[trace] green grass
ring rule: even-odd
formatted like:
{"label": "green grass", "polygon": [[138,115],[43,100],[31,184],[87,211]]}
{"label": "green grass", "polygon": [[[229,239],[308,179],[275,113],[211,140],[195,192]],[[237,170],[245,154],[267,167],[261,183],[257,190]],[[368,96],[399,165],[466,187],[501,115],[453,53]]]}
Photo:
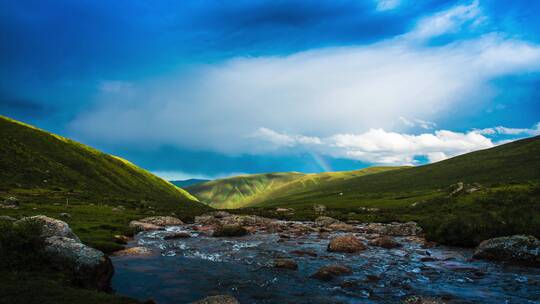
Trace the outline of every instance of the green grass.
{"label": "green grass", "polygon": [[251,200],[255,199],[260,194],[277,188],[287,183],[304,176],[304,174],[293,172],[288,173],[274,173],[260,174],[244,175],[220,179],[202,183],[187,187],[186,188],[189,192],[196,196],[201,202],[215,208],[225,209],[234,208],[239,208],[250,204]]}
{"label": "green grass", "polygon": [[291,191],[276,191],[252,206],[273,207],[277,206],[290,207],[308,206],[317,203],[325,204],[330,207],[341,208],[360,206],[368,206],[382,208],[392,208],[407,206],[415,202],[432,198],[440,195],[442,191],[451,185],[461,181],[465,183],[479,183],[486,187],[508,184],[523,183],[540,180],[540,136],[510,143],[485,150],[477,151],[436,163],[427,165],[383,172],[346,179],[320,183],[315,187],[305,188],[297,187]]}
{"label": "green grass", "polygon": [[75,285],[71,274],[62,272],[52,267],[42,252],[44,241],[41,236],[41,225],[36,222],[25,222],[15,225],[10,222],[2,222],[0,228],[0,303],[71,303],[137,303],[137,301],[115,295],[80,288]]}
{"label": "green grass", "polygon": [[14,191],[19,191],[19,195],[29,190],[29,195],[34,198],[43,190],[48,194],[53,191],[56,197],[108,203],[145,204],[152,206],[165,205],[173,206],[181,204],[189,207],[198,205],[195,198],[187,192],[123,159],[103,153],[87,146],[57,135],[49,133],[5,117],[0,116],[0,195],[5,196]]}

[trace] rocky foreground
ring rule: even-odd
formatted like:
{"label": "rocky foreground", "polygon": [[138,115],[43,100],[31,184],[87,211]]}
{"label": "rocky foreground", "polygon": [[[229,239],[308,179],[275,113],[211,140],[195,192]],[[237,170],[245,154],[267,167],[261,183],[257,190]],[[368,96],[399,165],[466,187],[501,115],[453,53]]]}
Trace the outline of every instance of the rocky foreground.
{"label": "rocky foreground", "polygon": [[[168,216],[154,216],[130,222],[130,226],[140,233],[134,242],[126,236],[116,236],[118,242],[128,243],[128,248],[115,253],[112,261],[124,261],[135,258],[148,258],[150,262],[165,257],[181,256],[203,260],[199,267],[206,271],[213,270],[214,265],[221,266],[237,263],[238,270],[248,265],[284,271],[263,284],[276,284],[280,276],[290,276],[287,272],[296,273],[289,284],[294,284],[309,279],[321,282],[334,282],[335,286],[352,294],[359,288],[363,290],[362,297],[377,299],[375,290],[382,285],[386,274],[392,274],[392,267],[400,268],[410,262],[414,267],[406,268],[417,275],[405,282],[394,283],[403,303],[446,303],[444,299],[421,295],[412,295],[408,293],[415,279],[426,280],[425,284],[434,284],[443,271],[436,267],[448,268],[462,273],[471,282],[489,276],[481,267],[466,264],[469,260],[454,262],[455,256],[441,256],[435,249],[438,245],[424,240],[421,228],[415,222],[401,223],[375,223],[365,224],[353,222],[346,223],[330,217],[322,216],[311,222],[284,221],[249,215],[235,215],[219,211],[194,218],[195,223],[187,224],[176,218]],[[114,271],[111,259],[101,252],[83,244],[65,222],[44,216],[35,216],[17,220],[15,224],[34,220],[42,225],[42,236],[45,240],[44,252],[59,269],[72,274],[75,282],[84,287],[105,291],[109,290]],[[540,263],[540,241],[532,236],[517,235],[486,240],[475,249],[470,258],[539,267]],[[365,281],[375,284],[369,292],[359,287],[358,274],[357,264],[361,264],[363,258],[372,262],[370,271],[377,270],[378,274],[363,273]],[[235,298],[225,294],[210,296],[193,303],[240,303]],[[531,296],[540,298],[540,282],[527,280],[529,286],[533,286]],[[227,275],[213,274],[204,276],[203,280],[215,277],[219,285],[227,280]],[[254,276],[250,272],[236,274],[234,278],[249,278]],[[312,285],[323,291],[327,285]],[[308,299],[314,303],[326,303],[325,301]],[[268,279],[255,276],[252,281]],[[189,285],[197,286],[197,282],[183,282]],[[301,286],[310,286],[313,284],[304,282]],[[391,275],[392,280],[401,273]],[[122,292],[122,286],[114,286]],[[143,260],[136,265],[145,265]],[[206,294],[215,293],[215,289]]]}
{"label": "rocky foreground", "polygon": [[[402,303],[451,303],[452,296],[435,297],[421,294],[408,294],[415,289],[411,284],[430,284],[429,280],[442,280],[448,270],[458,275],[456,280],[482,280],[489,277],[488,270],[470,264],[473,256],[463,259],[461,255],[445,249],[435,249],[439,246],[424,239],[421,227],[414,222],[402,223],[370,223],[344,222],[323,215],[312,222],[283,221],[250,215],[236,215],[219,211],[194,218],[195,222],[191,224],[180,223],[172,218],[154,217],[133,221],[130,225],[141,232],[136,241],[130,243],[130,248],[116,253],[113,261],[137,264],[135,268],[121,268],[121,272],[135,276],[139,275],[131,270],[143,267],[141,263],[169,263],[175,255],[189,258],[190,263],[177,271],[181,273],[194,264],[201,263],[200,268],[228,267],[231,262],[235,265],[232,269],[243,269],[247,265],[250,270],[238,274],[233,278],[244,277],[247,282],[239,284],[260,284],[279,285],[279,280],[293,280],[288,285],[299,284],[300,289],[310,287],[324,290],[329,285],[351,294],[358,289],[362,289],[362,297],[377,299],[376,292],[388,276],[396,286],[394,290]],[[474,259],[484,259],[531,266],[539,266],[540,244],[533,236],[510,236],[483,242],[474,252]],[[375,286],[369,291],[363,290],[365,284],[355,279],[360,275],[356,266],[362,264],[363,258],[373,264],[363,266],[372,268],[373,274],[364,274],[364,279]],[[226,295],[214,296],[197,303],[237,303],[235,299]],[[208,280],[207,285],[211,285],[212,277],[216,278],[217,287],[229,280],[224,269],[221,278],[215,271],[205,275],[204,280]],[[327,303],[321,298],[306,297],[305,302]],[[393,275],[392,267],[399,268],[403,271],[411,271],[411,275],[401,273]],[[266,295],[270,298],[260,303],[272,303],[276,300],[275,295]],[[302,303],[303,297],[297,298],[292,295],[290,303]],[[273,268],[283,272],[263,274]],[[349,298],[333,294],[332,299]],[[167,296],[162,299],[158,296],[160,302],[168,303]],[[136,263],[132,259],[137,257],[144,258]],[[218,290],[210,290],[202,293],[212,294]],[[540,298],[540,291],[536,286],[534,290]],[[403,282],[398,282],[402,276],[406,276]],[[256,276],[250,271],[259,271]],[[321,285],[311,285],[318,281]],[[420,281],[414,283],[417,276]]]}

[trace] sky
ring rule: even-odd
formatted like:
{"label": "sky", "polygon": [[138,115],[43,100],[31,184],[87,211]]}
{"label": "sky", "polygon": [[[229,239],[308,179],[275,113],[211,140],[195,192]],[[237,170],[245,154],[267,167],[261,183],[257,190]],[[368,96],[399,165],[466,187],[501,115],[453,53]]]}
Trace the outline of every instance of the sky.
{"label": "sky", "polygon": [[18,119],[122,157],[167,179],[216,178],[238,174],[287,171],[316,172],[350,170],[377,165],[423,165],[465,153],[540,134],[540,1],[518,0],[445,1],[381,0],[328,1],[286,0],[191,1],[18,0],[0,2],[0,114]]}

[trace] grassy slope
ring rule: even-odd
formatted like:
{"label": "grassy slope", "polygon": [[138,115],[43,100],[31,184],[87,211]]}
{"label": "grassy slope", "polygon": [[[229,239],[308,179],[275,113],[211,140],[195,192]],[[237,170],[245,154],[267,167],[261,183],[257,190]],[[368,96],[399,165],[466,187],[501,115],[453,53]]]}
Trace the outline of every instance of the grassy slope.
{"label": "grassy slope", "polygon": [[256,206],[268,200],[271,200],[276,197],[286,197],[299,194],[317,192],[320,187],[326,185],[339,183],[343,183],[354,178],[394,170],[403,169],[408,167],[372,167],[351,171],[328,172],[315,174],[308,174],[280,186],[261,193],[250,200],[248,206]]}
{"label": "grassy slope", "polygon": [[75,199],[88,200],[98,198],[102,201],[111,202],[115,201],[136,203],[144,201],[149,204],[158,204],[196,206],[196,199],[187,192],[152,174],[120,158],[111,156],[76,142],[0,116],[0,174],[0,190],[28,189],[48,191],[54,191]]}
{"label": "grassy slope", "polygon": [[[19,200],[20,206],[16,209],[0,209],[0,215],[9,215],[17,218],[41,214],[61,219],[67,222],[84,243],[107,252],[122,249],[121,245],[115,243],[113,236],[117,234],[131,234],[127,224],[131,220],[152,215],[167,215],[173,213],[181,219],[188,220],[195,215],[208,211],[208,207],[200,203],[187,192],[156,176],[120,158],[108,155],[76,142],[4,117],[0,116],[0,200],[13,196]],[[79,289],[58,279],[56,274],[47,269],[37,269],[29,273],[3,271],[0,275],[0,298],[7,299],[11,303],[133,303],[137,301],[116,296]],[[70,218],[61,218],[60,213],[70,213]]]}
{"label": "grassy slope", "polygon": [[181,180],[171,181],[169,182],[179,187],[184,188],[198,184],[206,182],[207,182],[211,181],[207,179],[188,179],[186,180]]}
{"label": "grassy slope", "polygon": [[198,198],[202,202],[216,208],[239,208],[247,205],[259,194],[276,188],[282,185],[297,179],[305,175],[299,173],[292,172],[290,173],[273,173],[263,174],[243,175],[211,181],[186,187],[187,190]]}
{"label": "grassy slope", "polygon": [[263,201],[259,201],[255,206],[306,206],[315,203],[322,203],[332,207],[370,206],[375,207],[397,207],[409,205],[417,201],[421,201],[438,196],[441,190],[460,181],[467,183],[479,183],[485,186],[494,186],[498,184],[526,183],[540,180],[540,137],[535,137],[514,142],[488,149],[474,152],[436,163],[422,166],[341,180],[336,180],[319,184],[319,186],[303,190],[289,191],[277,191]]}

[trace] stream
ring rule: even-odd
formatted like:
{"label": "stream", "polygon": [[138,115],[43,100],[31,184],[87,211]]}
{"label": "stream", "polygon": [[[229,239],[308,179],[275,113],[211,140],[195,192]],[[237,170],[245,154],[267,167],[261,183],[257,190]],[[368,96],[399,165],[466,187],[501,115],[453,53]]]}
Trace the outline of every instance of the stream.
{"label": "stream", "polygon": [[[535,268],[472,260],[472,250],[439,246],[428,248],[406,237],[395,237],[403,246],[399,248],[387,249],[371,246],[367,250],[353,254],[327,252],[328,240],[342,232],[333,232],[323,236],[317,233],[309,233],[291,238],[283,238],[277,233],[253,233],[246,236],[217,238],[197,230],[197,225],[170,226],[164,230],[139,233],[129,246],[142,246],[152,249],[156,254],[149,256],[117,256],[112,258],[115,269],[112,288],[119,294],[143,300],[152,299],[160,304],[175,303],[189,303],[211,295],[230,294],[243,303],[400,303],[411,295],[437,298],[449,303],[540,303],[540,269]],[[319,268],[331,264],[341,264],[350,268],[353,274],[337,277],[330,281],[321,281],[311,277]],[[290,258],[298,262],[298,270],[279,269],[272,267],[275,258]],[[190,238],[164,240],[165,236],[177,232],[190,233]]]}

